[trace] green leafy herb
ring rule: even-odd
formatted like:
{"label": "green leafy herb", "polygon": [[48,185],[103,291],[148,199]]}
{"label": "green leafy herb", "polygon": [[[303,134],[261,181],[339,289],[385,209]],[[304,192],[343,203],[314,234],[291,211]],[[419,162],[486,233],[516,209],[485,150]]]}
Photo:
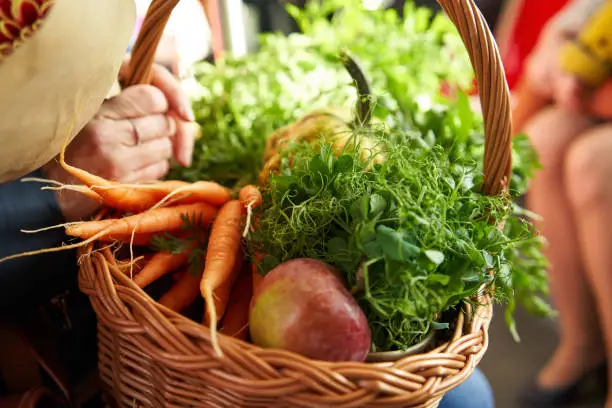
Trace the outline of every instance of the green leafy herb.
{"label": "green leafy herb", "polygon": [[346,49],[356,56],[370,78],[373,92],[378,95],[374,116],[406,127],[421,126],[423,110],[443,99],[438,93],[443,81],[451,86],[468,87],[471,82],[472,69],[464,46],[450,20],[440,15],[432,20],[430,11],[407,2],[403,20],[392,10],[366,10],[360,0],[309,1],[303,10],[288,4],[287,9],[299,25],[302,33],[286,36],[278,33],[261,35],[258,52],[239,58],[228,56],[216,65],[201,63],[194,68],[197,81],[188,89],[202,134],[196,144],[193,164],[190,168],[175,167],[168,177],[192,181],[210,179],[231,187],[255,182],[263,164],[262,157],[267,137],[275,130],[319,108],[338,107],[352,108],[355,104],[356,92],[338,59],[339,50]]}
{"label": "green leafy herb", "polygon": [[207,236],[202,221],[201,214],[198,215],[194,213],[190,216],[189,214],[181,214],[182,223],[180,228],[182,232],[179,237],[168,233],[159,234],[152,237],[151,245],[154,250],[159,251],[166,251],[174,254],[185,253],[189,253],[188,264],[192,273],[198,273],[203,269],[206,250],[206,240]]}

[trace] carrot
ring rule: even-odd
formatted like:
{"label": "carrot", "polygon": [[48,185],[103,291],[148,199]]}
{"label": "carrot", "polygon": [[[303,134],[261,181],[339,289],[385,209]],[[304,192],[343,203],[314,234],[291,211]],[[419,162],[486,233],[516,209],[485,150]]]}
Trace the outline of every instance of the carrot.
{"label": "carrot", "polygon": [[252,277],[249,269],[243,268],[237,279],[230,294],[225,315],[222,321],[222,325],[220,332],[229,336],[246,340],[248,332],[247,330],[249,317],[250,306],[252,295]]}
{"label": "carrot", "polygon": [[189,253],[183,252],[175,254],[167,251],[163,251],[155,254],[151,259],[144,267],[137,276],[133,279],[137,286],[143,288],[149,285],[166,274],[186,264],[189,257]]}
{"label": "carrot", "polygon": [[157,204],[161,199],[182,188],[186,198],[181,203],[209,202],[214,205],[221,205],[230,200],[230,194],[227,189],[213,182],[203,182],[190,183],[178,181],[174,181],[142,185],[146,188],[133,188],[133,186],[120,184],[95,175],[86,171],[70,165],[65,160],[65,153],[67,140],[60,153],[59,161],[62,168],[97,194],[106,206],[124,211],[135,212],[141,212],[150,208]]}
{"label": "carrot", "polygon": [[244,230],[242,236],[246,237],[251,226],[252,210],[253,208],[257,208],[261,204],[263,199],[261,193],[258,188],[252,185],[247,185],[242,188],[239,192],[239,199],[242,204],[247,210],[247,217]]}
{"label": "carrot", "polygon": [[[244,264],[244,258],[238,254],[231,273],[227,279],[213,291],[214,305],[214,310],[217,311],[217,319],[216,317],[217,324],[221,321],[225,313],[233,286],[240,275]],[[210,327],[212,317],[206,309],[203,316],[203,323]]]}
{"label": "carrot", "polygon": [[241,188],[239,192],[239,199],[242,204],[246,207],[257,208],[262,202],[262,197],[261,193],[257,187],[252,185],[248,185]]}
{"label": "carrot", "polygon": [[222,315],[227,303],[219,301],[215,305],[214,298],[215,291],[224,285],[231,278],[241,251],[241,223],[243,207],[239,200],[232,200],[221,208],[212,226],[208,246],[204,271],[200,285],[200,291],[206,303],[206,311],[209,316],[208,320],[210,324],[212,345],[219,357],[223,355],[218,342],[217,332],[218,316]]}
{"label": "carrot", "polygon": [[202,275],[205,272],[203,270],[196,273],[190,270],[186,270],[178,281],[159,299],[158,303],[168,308],[177,312],[181,312],[193,302],[195,301],[199,293],[199,285]]}
{"label": "carrot", "polygon": [[142,209],[142,202],[151,202],[151,194],[146,191],[141,191],[132,189],[112,188],[102,189],[98,192],[91,187],[117,187],[119,184],[70,165],[65,160],[65,145],[60,152],[59,161],[61,166],[64,170],[98,194],[106,206],[127,211],[136,211]]}
{"label": "carrot", "polygon": [[187,273],[192,273],[190,269],[188,267],[187,270],[181,270],[171,275],[172,279],[173,282],[177,282],[179,280]]}
{"label": "carrot", "polygon": [[261,283],[264,277],[257,271],[257,266],[254,262],[251,267],[252,283],[252,288],[254,294]]}
{"label": "carrot", "polygon": [[40,189],[43,190],[58,191],[60,192],[64,190],[68,190],[78,192],[84,195],[89,198],[94,200],[100,203],[104,203],[104,200],[95,192],[88,187],[83,185],[71,185],[59,184],[61,185],[49,186],[45,186]]}
{"label": "carrot", "polygon": [[[125,195],[138,194],[139,201],[135,203],[129,200],[130,208],[126,208],[126,204],[114,204],[116,209],[119,205],[123,211],[127,211],[140,212],[151,208],[159,204],[160,200],[168,201],[172,198],[172,205],[180,205],[204,202],[216,206],[221,206],[230,200],[231,196],[228,189],[216,183],[209,181],[200,181],[193,183],[175,180],[171,180],[160,183],[150,184],[120,184],[108,186],[91,186],[92,191],[103,197],[113,191],[116,196],[121,192]],[[113,206],[111,202],[107,205]]]}
{"label": "carrot", "polygon": [[[154,238],[160,235],[160,233],[140,233],[136,234],[132,237],[131,233],[127,234],[118,234],[106,235],[97,240],[103,242],[119,242],[129,244],[131,243],[136,245],[143,246],[147,246],[151,245]],[[180,230],[175,230],[173,231],[164,231],[163,234],[168,234],[174,236],[178,236],[183,232]]]}
{"label": "carrot", "polygon": [[114,234],[105,236],[100,238],[99,241],[104,242],[119,242],[127,244],[132,244],[140,246],[147,246],[151,244],[151,241],[156,234],[140,234],[134,234],[133,240],[131,234]]}
{"label": "carrot", "polygon": [[263,260],[264,256],[261,252],[254,252],[253,259],[251,263],[251,271],[252,277],[253,293],[256,293],[257,289],[264,277],[258,271],[258,264]]}
{"label": "carrot", "polygon": [[194,204],[172,207],[168,207],[153,209],[146,212],[117,219],[107,219],[96,221],[90,221],[77,224],[68,225],[65,230],[67,235],[87,239],[95,236],[99,239],[106,236],[133,234],[152,234],[175,230],[179,229],[183,222],[182,215],[186,214],[190,216],[195,215],[196,219],[201,216],[201,222],[206,225],[210,224],[216,215],[217,211],[213,206],[205,203]]}

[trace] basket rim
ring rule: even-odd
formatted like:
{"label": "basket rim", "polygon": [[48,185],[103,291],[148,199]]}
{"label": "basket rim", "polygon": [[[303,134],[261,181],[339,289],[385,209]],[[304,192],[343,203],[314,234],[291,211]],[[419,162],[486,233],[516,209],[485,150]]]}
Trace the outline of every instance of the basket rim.
{"label": "basket rim", "polygon": [[[462,337],[473,337],[478,335],[478,331],[488,329],[493,312],[493,303],[488,293],[480,291],[476,300],[481,303],[474,307],[471,302],[462,301],[463,308],[458,312],[457,323],[450,340],[449,340],[426,352],[407,356],[391,362],[333,362],[311,359],[291,351],[277,349],[279,354],[299,360],[313,361],[323,366],[346,365],[366,365],[376,367],[386,367],[397,364],[402,365],[409,364],[423,355],[446,354],[443,351],[448,349]],[[176,321],[192,334],[201,331],[206,334],[205,338],[210,338],[210,329],[158,303],[115,266],[109,258],[101,253],[94,250],[94,246],[90,244],[79,255],[81,266],[79,273],[79,284],[85,283],[82,274],[84,264],[90,262],[94,259],[107,264],[107,268],[103,268],[101,272],[105,281],[113,284],[115,294],[118,294],[117,287],[122,287],[135,292],[146,302],[151,304],[163,314]],[[261,350],[265,349],[252,343],[225,335],[219,331],[218,336],[224,342],[228,342],[247,351]],[[82,288],[90,297],[94,295],[83,284]],[[463,334],[465,325],[467,328],[467,334]]]}

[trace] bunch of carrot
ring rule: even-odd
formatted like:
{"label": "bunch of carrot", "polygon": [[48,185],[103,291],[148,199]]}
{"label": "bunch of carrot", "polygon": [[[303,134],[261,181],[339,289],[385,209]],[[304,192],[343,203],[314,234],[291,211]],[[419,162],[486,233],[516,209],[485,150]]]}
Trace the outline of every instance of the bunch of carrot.
{"label": "bunch of carrot", "polygon": [[[181,181],[167,181],[151,184],[128,185],[107,180],[67,164],[61,152],[60,163],[64,169],[83,184],[78,186],[63,185],[49,188],[61,190],[68,189],[80,192],[102,204],[104,209],[119,216],[51,227],[64,227],[67,235],[82,239],[80,243],[8,256],[0,261],[41,253],[70,249],[97,242],[107,245],[118,242],[130,245],[130,260],[123,263],[136,285],[143,289],[172,272],[177,276],[168,291],[158,299],[159,303],[177,312],[182,312],[200,296],[205,300],[202,322],[210,327],[213,346],[218,355],[223,355],[218,340],[217,329],[220,323],[222,333],[243,339],[247,337],[249,303],[252,295],[252,275],[244,260],[242,249],[242,236],[248,233],[252,209],[261,204],[262,196],[255,186],[246,186],[240,190],[238,199],[233,199],[229,190],[215,182],[203,181],[192,183]],[[184,230],[185,216],[191,216],[199,222],[203,236],[186,242],[187,247],[180,251],[166,250],[148,254],[137,259],[133,258],[133,246],[149,247],[155,238],[168,234],[180,239],[186,234]],[[197,270],[190,270],[189,262],[193,254],[201,254],[204,267]],[[206,248],[195,248],[202,245]]]}

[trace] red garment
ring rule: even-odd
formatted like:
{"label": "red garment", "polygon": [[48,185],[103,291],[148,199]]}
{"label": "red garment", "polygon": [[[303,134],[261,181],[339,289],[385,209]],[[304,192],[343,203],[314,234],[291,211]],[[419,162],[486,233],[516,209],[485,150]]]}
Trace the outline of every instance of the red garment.
{"label": "red garment", "polygon": [[541,31],[548,20],[565,6],[568,0],[522,0],[508,43],[508,49],[506,54],[502,56],[506,72],[507,82],[512,90],[522,74],[525,60],[530,54],[537,42]]}

